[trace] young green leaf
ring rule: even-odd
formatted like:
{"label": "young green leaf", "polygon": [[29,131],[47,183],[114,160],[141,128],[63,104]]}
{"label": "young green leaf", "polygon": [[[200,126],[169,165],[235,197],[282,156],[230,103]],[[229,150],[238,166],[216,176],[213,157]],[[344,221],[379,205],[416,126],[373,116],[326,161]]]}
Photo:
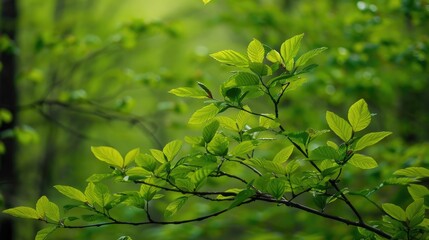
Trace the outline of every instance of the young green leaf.
{"label": "young green leaf", "polygon": [[206,93],[203,91],[202,90],[188,87],[179,87],[181,88],[176,88],[169,91],[169,93],[173,94],[180,97],[187,97],[192,98],[203,99],[208,97]]}
{"label": "young green leaf", "polygon": [[349,163],[356,167],[363,169],[370,169],[374,168],[378,166],[377,162],[371,157],[365,155],[359,154],[354,154],[348,161],[347,163]]}
{"label": "young green leaf", "polygon": [[207,148],[209,152],[217,156],[224,156],[227,154],[228,150],[229,142],[228,138],[220,134],[216,134],[213,138],[211,142],[208,144]]}
{"label": "young green leaf", "polygon": [[124,161],[120,153],[115,149],[111,147],[104,146],[100,146],[98,147],[91,147],[91,150],[94,155],[97,159],[105,162],[113,166],[115,166],[122,169]]}
{"label": "young green leaf", "polygon": [[406,215],[411,227],[414,227],[418,225],[424,220],[425,216],[424,200],[423,199],[420,199],[416,200],[412,203],[406,208]]}
{"label": "young green leaf", "polygon": [[309,60],[314,57],[318,55],[322,52],[326,50],[328,48],[324,47],[322,47],[320,48],[314,49],[309,51],[305,53],[300,56],[296,63],[296,67],[300,67],[305,65],[308,61]]}
{"label": "young green leaf", "polygon": [[429,189],[426,187],[421,185],[415,184],[410,184],[407,189],[408,189],[408,191],[414,200],[421,199],[419,198],[424,198],[425,196],[429,196]]}
{"label": "young green leaf", "polygon": [[173,215],[185,204],[188,199],[188,197],[187,196],[183,196],[176,199],[172,202],[168,204],[164,213],[165,218],[166,217],[169,217]]}
{"label": "young green leaf", "polygon": [[241,204],[247,199],[255,195],[255,191],[251,189],[245,189],[237,194],[234,200],[229,207],[229,209],[231,209],[235,207],[240,205]]}
{"label": "young green leaf", "polygon": [[147,170],[151,172],[154,172],[156,169],[158,164],[156,159],[151,155],[147,154],[141,154],[137,156],[135,161],[138,166],[142,167]]}
{"label": "young green leaf", "polygon": [[215,117],[219,111],[218,106],[217,108],[214,104],[210,104],[200,109],[195,112],[194,113],[189,120],[188,124],[201,124],[206,123]]}
{"label": "young green leaf", "polygon": [[331,130],[339,137],[344,141],[347,142],[352,136],[352,128],[348,122],[334,113],[327,110],[326,115],[326,120]]}
{"label": "young green leaf", "polygon": [[204,166],[204,167],[199,169],[193,173],[189,176],[192,183],[194,183],[197,189],[201,187],[203,182],[204,182],[211,173],[217,168],[217,164],[209,164],[211,165]]}
{"label": "young green leaf", "polygon": [[348,119],[354,131],[356,132],[360,131],[364,129],[370,124],[371,120],[371,113],[369,112],[367,103],[362,99],[360,99],[349,108],[348,115]]}
{"label": "young green leaf", "polygon": [[234,156],[240,156],[245,154],[253,150],[256,146],[253,145],[252,141],[244,141],[242,142],[236,146],[231,150],[230,154]]}
{"label": "young green leaf", "polygon": [[391,134],[391,132],[374,132],[366,134],[359,139],[356,143],[354,150],[356,151],[361,150],[367,147],[375,144]]}
{"label": "young green leaf", "polygon": [[165,156],[166,156],[168,161],[172,161],[176,156],[180,150],[182,146],[182,141],[178,140],[174,140],[165,145],[164,149],[163,147],[163,152]]}
{"label": "young green leaf", "polygon": [[407,168],[398,170],[394,172],[395,175],[399,175],[414,178],[422,178],[429,177],[429,169],[422,167],[409,167]]}
{"label": "young green leaf", "polygon": [[301,35],[297,35],[285,41],[281,46],[280,53],[283,59],[285,64],[286,64],[292,59],[296,56],[300,48],[302,37],[303,39],[304,34],[299,34]]}
{"label": "young green leaf", "polygon": [[19,207],[12,208],[4,210],[3,209],[3,213],[11,215],[15,217],[21,218],[32,219],[38,219],[40,218],[37,211],[35,209],[28,207],[21,206]]}
{"label": "young green leaf", "polygon": [[339,159],[339,155],[338,151],[333,148],[329,146],[321,146],[311,151],[310,155],[310,159],[313,160],[327,160],[325,159],[334,160]]}
{"label": "young green leaf", "polygon": [[394,204],[388,203],[384,203],[386,204],[382,204],[382,207],[385,212],[390,216],[397,220],[402,221],[406,221],[406,214],[404,210],[400,207]]}
{"label": "young green leaf", "polygon": [[136,148],[131,150],[126,154],[123,166],[124,167],[128,166],[128,165],[134,161],[135,161],[135,159],[140,153],[140,149],[138,148]]}
{"label": "young green leaf", "polygon": [[255,74],[247,72],[239,72],[233,76],[234,82],[232,82],[236,84],[234,85],[240,87],[242,86],[246,86],[259,85],[259,78]]}
{"label": "young green leaf", "polygon": [[150,151],[152,155],[158,162],[163,163],[167,162],[167,160],[165,158],[164,152],[157,149],[150,149]]}
{"label": "young green leaf", "polygon": [[283,61],[279,52],[275,50],[271,50],[270,53],[269,51],[266,57],[268,61],[269,60],[270,62],[277,63],[282,63]]}
{"label": "young green leaf", "polygon": [[247,49],[248,59],[249,57],[250,61],[255,62],[262,63],[264,59],[265,55],[265,51],[263,46],[261,42],[256,39],[252,39],[254,40],[250,42]]}
{"label": "young green leaf", "polygon": [[[204,4],[207,4],[213,0],[202,0]],[[125,239],[124,238],[124,240],[125,240]]]}
{"label": "young green leaf", "polygon": [[43,196],[37,201],[36,206],[36,210],[40,217],[43,218],[47,217],[48,218],[56,222],[58,222],[60,219],[60,215],[58,206],[54,203],[50,202],[46,196]]}
{"label": "young green leaf", "polygon": [[224,50],[211,54],[210,55],[210,56],[219,62],[229,65],[235,66],[238,67],[248,67],[248,59],[243,55],[233,50]]}
{"label": "young green leaf", "polygon": [[55,188],[62,194],[71,199],[73,199],[82,202],[86,202],[87,200],[85,195],[79,190],[73,187],[61,185],[55,185],[54,188]]}
{"label": "young green leaf", "polygon": [[51,227],[47,227],[42,229],[38,231],[35,237],[35,240],[46,240],[49,235],[50,234],[58,228],[57,226],[49,226]]}
{"label": "young green leaf", "polygon": [[293,152],[294,148],[293,144],[284,148],[276,154],[272,161],[275,163],[281,164],[287,161]]}
{"label": "young green leaf", "polygon": [[203,133],[202,131],[203,138],[206,143],[208,143],[212,140],[216,133],[219,127],[219,121],[215,120],[214,120],[203,128]]}
{"label": "young green leaf", "polygon": [[109,201],[110,201],[111,195],[109,189],[104,184],[98,183],[94,183],[90,182],[87,186],[85,190],[85,194],[87,199],[89,203],[93,205],[95,203],[102,207],[106,206]]}
{"label": "young green leaf", "polygon": [[282,198],[284,193],[286,192],[286,186],[287,186],[285,181],[279,178],[275,178],[270,180],[266,188],[267,192],[275,198],[278,199]]}

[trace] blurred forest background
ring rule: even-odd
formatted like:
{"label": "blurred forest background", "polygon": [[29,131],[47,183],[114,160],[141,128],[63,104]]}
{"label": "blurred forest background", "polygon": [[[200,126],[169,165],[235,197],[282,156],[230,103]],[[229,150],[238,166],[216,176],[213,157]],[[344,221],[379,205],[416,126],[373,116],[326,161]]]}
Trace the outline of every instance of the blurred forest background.
{"label": "blurred forest background", "polygon": [[[245,52],[247,43],[255,38],[277,49],[285,39],[304,32],[303,51],[324,46],[330,48],[314,60],[319,66],[309,77],[307,84],[289,95],[283,105],[282,113],[289,127],[302,130],[309,128],[327,129],[324,118],[326,109],[344,114],[349,105],[363,97],[375,116],[372,130],[394,132],[392,136],[377,148],[371,150],[380,166],[361,175],[349,175],[348,180],[355,189],[378,186],[383,178],[389,178],[394,170],[409,166],[429,166],[429,0],[314,1],[270,0],[215,0],[204,6],[200,0],[105,0],[101,1],[79,0],[2,0],[0,26],[0,193],[0,209],[21,205],[32,205],[42,194],[63,205],[70,203],[51,187],[56,184],[69,185],[82,189],[86,184],[85,179],[93,173],[106,171],[105,165],[93,159],[89,146],[112,145],[123,153],[138,146],[144,151],[150,148],[159,148],[170,140],[182,137],[200,129],[191,128],[186,124],[190,114],[202,103],[180,99],[168,93],[170,89],[181,86],[194,86],[198,80],[213,90],[230,75],[231,68],[217,64],[208,55],[219,50],[232,49]],[[137,239],[312,239],[353,239],[356,229],[296,210],[254,203],[251,207],[242,207],[208,221],[176,226],[115,226],[100,228],[57,231],[51,239],[115,239],[124,234]],[[41,225],[30,220],[14,219],[0,214],[1,239],[32,239]],[[402,206],[409,204],[400,197],[406,193],[405,188],[386,186],[374,197],[381,202],[385,199]],[[180,211],[180,216],[190,217],[206,211],[209,206],[197,203]],[[356,201],[358,208],[367,209],[367,214],[374,210],[365,206],[363,201]]]}

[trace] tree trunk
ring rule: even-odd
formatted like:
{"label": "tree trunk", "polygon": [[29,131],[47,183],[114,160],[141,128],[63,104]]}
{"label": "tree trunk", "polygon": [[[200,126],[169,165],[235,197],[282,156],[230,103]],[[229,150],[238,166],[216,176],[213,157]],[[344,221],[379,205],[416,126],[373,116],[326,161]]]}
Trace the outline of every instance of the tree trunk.
{"label": "tree trunk", "polygon": [[[17,100],[17,92],[15,82],[16,71],[15,48],[12,46],[0,52],[0,63],[2,64],[2,68],[0,72],[0,108],[4,108],[10,111],[13,116],[13,120],[9,123],[3,123],[0,127],[0,133],[8,129],[12,129],[16,126]],[[0,156],[0,191],[4,198],[4,207],[8,208],[12,206],[18,183],[16,169],[16,144],[15,139],[8,138],[3,140],[6,148],[6,153]],[[13,45],[16,43],[16,30],[18,13],[17,8],[17,0],[2,0],[0,8],[0,36],[5,37],[10,39]],[[5,240],[14,239],[14,221],[10,218],[2,218],[0,220],[0,225],[1,239]]]}

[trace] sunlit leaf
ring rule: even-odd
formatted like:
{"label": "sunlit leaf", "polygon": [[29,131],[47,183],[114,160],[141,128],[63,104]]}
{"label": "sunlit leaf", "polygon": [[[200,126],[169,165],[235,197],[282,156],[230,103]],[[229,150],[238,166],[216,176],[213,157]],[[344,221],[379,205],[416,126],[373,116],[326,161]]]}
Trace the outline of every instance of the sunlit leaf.
{"label": "sunlit leaf", "polygon": [[266,57],[270,62],[276,63],[279,62],[277,63],[282,63],[283,61],[279,52],[275,50],[270,50],[272,51],[269,51]]}
{"label": "sunlit leaf", "polygon": [[394,204],[388,203],[384,203],[386,204],[382,204],[382,207],[385,212],[392,217],[400,221],[406,221],[406,214],[404,210],[400,207]]}
{"label": "sunlit leaf", "polygon": [[210,104],[206,106],[194,112],[194,113],[189,120],[188,124],[201,124],[209,122],[212,119],[216,116],[219,111],[218,106],[217,108],[214,104]]}
{"label": "sunlit leaf", "polygon": [[49,235],[50,234],[58,228],[57,226],[49,226],[51,227],[47,227],[42,229],[38,231],[35,237],[35,240],[46,240]]}
{"label": "sunlit leaf", "polygon": [[263,46],[261,42],[256,39],[252,39],[254,40],[250,42],[247,49],[247,53],[250,60],[250,61],[255,62],[262,63],[264,59],[265,55],[265,51]]}
{"label": "sunlit leaf", "polygon": [[179,152],[182,146],[182,141],[178,140],[174,140],[165,145],[164,149],[163,147],[163,152],[165,156],[166,156],[168,161],[172,161],[176,156]]}
{"label": "sunlit leaf", "polygon": [[241,204],[246,200],[254,195],[255,195],[255,191],[251,189],[245,189],[237,194],[234,200],[229,207],[229,209],[231,209],[235,207],[240,205]]}
{"label": "sunlit leaf", "polygon": [[426,187],[422,185],[412,184],[410,184],[407,189],[408,189],[408,191],[414,200],[421,198],[424,198],[427,194],[429,197],[429,189]]}
{"label": "sunlit leaf", "polygon": [[354,150],[357,151],[363,149],[367,147],[375,144],[391,134],[391,132],[374,132],[366,134],[359,139],[356,143]]}
{"label": "sunlit leaf", "polygon": [[321,160],[330,159],[334,160],[339,159],[339,155],[338,151],[333,148],[329,146],[321,146],[311,151],[310,156],[311,159],[314,160]]}
{"label": "sunlit leaf", "polygon": [[399,175],[403,176],[419,178],[429,177],[429,169],[422,167],[408,167],[410,168],[401,169],[394,172],[395,175]]}
{"label": "sunlit leaf", "polygon": [[360,131],[364,129],[370,124],[371,120],[371,113],[369,112],[367,103],[362,99],[360,99],[349,108],[348,115],[348,119],[354,131],[356,132]]}
{"label": "sunlit leaf", "polygon": [[419,224],[424,220],[425,216],[424,200],[422,199],[417,199],[406,208],[406,215],[409,222],[410,220],[410,226],[413,227],[417,226]]}
{"label": "sunlit leaf", "polygon": [[152,155],[157,161],[161,163],[165,163],[166,161],[165,156],[163,151],[156,149],[150,149],[150,151]]}
{"label": "sunlit leaf", "polygon": [[247,153],[255,149],[256,146],[253,145],[252,141],[244,141],[240,143],[231,150],[230,154],[234,156],[239,156]]}
{"label": "sunlit leaf", "polygon": [[286,63],[287,63],[296,56],[300,48],[302,37],[303,39],[304,34],[300,34],[300,35],[293,36],[293,37],[285,41],[281,46],[280,53],[286,65]]}
{"label": "sunlit leaf", "polygon": [[327,110],[326,115],[326,120],[331,130],[339,137],[344,141],[346,142],[347,141],[351,138],[352,134],[352,128],[348,122],[334,113]]}
{"label": "sunlit leaf", "polygon": [[219,62],[229,65],[240,67],[247,67],[248,65],[248,59],[243,55],[233,50],[224,50],[211,54],[210,55],[210,56]]}
{"label": "sunlit leaf", "polygon": [[101,146],[97,147],[91,147],[91,150],[94,155],[97,159],[105,162],[113,166],[117,167],[122,168],[124,161],[120,153],[115,149],[111,147],[104,146]]}
{"label": "sunlit leaf", "polygon": [[3,213],[11,215],[15,217],[31,219],[39,219],[39,216],[37,211],[33,208],[20,206],[20,207],[11,208],[9,209],[3,210]]}
{"label": "sunlit leaf", "polygon": [[190,175],[191,182],[192,181],[195,185],[197,189],[202,186],[201,185],[211,173],[215,170],[217,166],[216,164],[212,164],[199,169]]}
{"label": "sunlit leaf", "polygon": [[308,61],[309,60],[314,57],[318,55],[322,52],[326,50],[328,48],[324,47],[319,48],[315,49],[314,49],[307,52],[301,55],[298,59],[296,63],[296,67],[304,66]]}
{"label": "sunlit leaf", "polygon": [[40,197],[36,204],[36,210],[41,218],[42,218],[46,217],[56,222],[58,222],[60,219],[60,215],[58,206],[54,203],[50,202],[48,198],[45,196],[41,196],[43,197]]}
{"label": "sunlit leaf", "polygon": [[188,87],[179,87],[181,88],[176,88],[169,91],[169,93],[173,94],[180,97],[187,97],[201,99],[207,98],[207,94],[203,91],[201,89],[197,89]]}
{"label": "sunlit leaf", "polygon": [[259,78],[255,74],[247,72],[240,72],[233,76],[234,82],[238,87],[242,86],[246,86],[259,85]]}
{"label": "sunlit leaf", "polygon": [[293,152],[295,146],[291,145],[289,146],[288,146],[279,151],[274,157],[272,161],[275,163],[279,163],[280,164],[286,162],[289,158]]}
{"label": "sunlit leaf", "polygon": [[203,133],[202,131],[204,141],[207,143],[208,143],[212,140],[216,133],[219,127],[219,121],[215,120],[214,120],[203,128]]}
{"label": "sunlit leaf", "polygon": [[62,185],[55,185],[54,188],[55,188],[62,194],[69,198],[82,202],[86,202],[87,200],[85,195],[79,190],[73,187]]}
{"label": "sunlit leaf", "polygon": [[140,154],[140,149],[138,148],[136,148],[131,150],[126,154],[124,162],[124,166],[122,167],[126,167],[127,166],[134,161],[136,157]]}
{"label": "sunlit leaf", "polygon": [[173,215],[185,204],[188,199],[188,197],[184,196],[182,196],[169,203],[166,208],[164,212],[164,216],[169,217]]}
{"label": "sunlit leaf", "polygon": [[208,145],[207,148],[209,152],[217,156],[224,156],[227,154],[229,145],[229,141],[228,138],[220,134],[216,134]]}
{"label": "sunlit leaf", "polygon": [[266,188],[267,192],[273,196],[274,198],[278,199],[282,198],[283,195],[286,191],[286,185],[287,187],[285,180],[279,178],[275,178],[270,180],[267,187]]}
{"label": "sunlit leaf", "polygon": [[378,166],[377,162],[371,157],[365,155],[359,154],[354,154],[348,161],[347,163],[349,163],[356,167],[363,169],[370,169],[374,168]]}

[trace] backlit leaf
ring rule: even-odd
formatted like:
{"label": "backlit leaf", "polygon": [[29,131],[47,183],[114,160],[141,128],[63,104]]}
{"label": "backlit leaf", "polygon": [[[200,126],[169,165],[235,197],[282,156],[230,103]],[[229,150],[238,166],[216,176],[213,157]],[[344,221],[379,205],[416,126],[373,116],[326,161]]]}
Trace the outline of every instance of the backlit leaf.
{"label": "backlit leaf", "polygon": [[210,56],[219,62],[229,65],[240,67],[247,67],[248,65],[248,59],[243,55],[233,50],[224,50],[211,54],[210,55]]}
{"label": "backlit leaf", "polygon": [[150,149],[150,151],[152,155],[157,161],[161,163],[165,163],[166,161],[165,156],[163,151],[156,149]]}
{"label": "backlit leaf", "polygon": [[348,122],[334,113],[327,110],[326,115],[326,120],[331,130],[339,137],[344,141],[346,142],[347,141],[351,138],[352,134],[352,128]]}
{"label": "backlit leaf", "polygon": [[213,138],[211,142],[208,144],[207,148],[209,152],[217,156],[224,156],[227,154],[228,150],[229,142],[228,138],[220,134],[216,134]]}
{"label": "backlit leaf", "polygon": [[135,161],[138,166],[140,166],[149,171],[154,172],[158,164],[156,159],[152,156],[148,154],[141,154],[137,156]]}
{"label": "backlit leaf", "polygon": [[237,194],[234,200],[229,207],[229,209],[231,209],[237,206],[238,206],[246,200],[254,195],[255,195],[255,191],[251,189],[247,189],[243,190]]}
{"label": "backlit leaf", "polygon": [[281,57],[280,53],[275,50],[271,50],[270,53],[269,51],[266,57],[268,61],[269,60],[270,62],[277,63],[277,62],[282,63],[283,61]]}
{"label": "backlit leaf", "polygon": [[11,215],[15,217],[31,219],[39,219],[39,216],[37,211],[36,210],[36,209],[28,207],[21,206],[19,207],[12,208],[4,210],[3,209],[3,213]]}
{"label": "backlit leaf", "polygon": [[164,149],[163,147],[163,152],[167,158],[168,161],[172,161],[176,156],[180,150],[182,146],[182,141],[178,140],[174,140],[165,145]]}
{"label": "backlit leaf", "polygon": [[181,88],[176,88],[169,91],[169,93],[173,94],[180,97],[188,97],[192,98],[203,99],[208,97],[206,93],[200,89],[198,89],[187,87],[179,87]]}
{"label": "backlit leaf", "polygon": [[134,161],[136,157],[140,154],[140,149],[138,148],[136,148],[131,150],[126,154],[124,164],[123,168],[127,166]]}
{"label": "backlit leaf", "polygon": [[231,150],[230,154],[234,156],[239,156],[247,153],[253,150],[256,146],[253,145],[252,141],[244,141],[240,143]]}
{"label": "backlit leaf", "polygon": [[219,111],[219,110],[214,104],[210,104],[206,106],[200,109],[199,109],[195,112],[194,113],[189,120],[188,124],[201,124],[209,122],[212,119],[216,116]]}
{"label": "backlit leaf", "polygon": [[400,207],[394,204],[388,203],[384,203],[386,204],[382,204],[382,207],[385,212],[392,217],[400,221],[406,221],[406,214],[404,210]]}
{"label": "backlit leaf", "polygon": [[185,204],[188,199],[188,197],[184,196],[182,196],[169,203],[164,213],[164,216],[169,217],[173,215]]}
{"label": "backlit leaf", "polygon": [[367,103],[362,99],[360,99],[349,108],[348,115],[348,119],[352,127],[355,132],[360,131],[364,129],[370,124],[371,120],[371,113],[369,112]]}
{"label": "backlit leaf", "polygon": [[191,182],[192,181],[195,185],[197,189],[198,189],[210,174],[216,169],[217,165],[216,164],[212,164],[210,165],[209,165],[199,169],[190,175]]}
{"label": "backlit leaf", "polygon": [[324,47],[322,47],[320,48],[314,49],[307,52],[301,55],[298,59],[296,63],[296,65],[297,67],[304,66],[308,61],[309,60],[314,57],[318,55],[322,52],[326,50],[328,48]]}
{"label": "backlit leaf", "polygon": [[354,154],[348,161],[347,163],[349,163],[356,167],[363,169],[370,169],[374,168],[378,166],[377,162],[371,157],[365,155],[359,154]]}
{"label": "backlit leaf", "polygon": [[417,226],[419,224],[424,220],[425,216],[424,200],[423,199],[419,199],[417,200],[416,200],[412,203],[406,208],[406,214],[407,218],[410,222],[410,226],[413,227]]}
{"label": "backlit leaf", "polygon": [[374,132],[366,134],[359,139],[356,143],[354,150],[357,151],[363,149],[367,147],[375,144],[380,141],[392,133],[390,132]]}
{"label": "backlit leaf", "polygon": [[42,229],[38,231],[35,237],[35,240],[46,240],[49,235],[50,234],[57,229],[57,226],[49,226],[51,227],[47,227]]}
{"label": "backlit leaf", "polygon": [[422,167],[408,167],[410,168],[401,169],[394,172],[395,175],[399,175],[403,176],[419,178],[429,177],[429,169]]}
{"label": "backlit leaf", "polygon": [[62,194],[69,198],[82,202],[86,202],[87,200],[85,195],[79,190],[73,187],[62,185],[55,185],[54,188],[55,188]]}
{"label": "backlit leaf", "polygon": [[262,63],[264,59],[265,55],[265,51],[263,46],[261,42],[256,39],[252,39],[254,40],[250,42],[247,49],[247,53],[250,60],[250,61],[255,62]]}
{"label": "backlit leaf", "polygon": [[203,128],[203,133],[202,131],[203,138],[206,143],[208,143],[212,140],[216,133],[219,127],[219,121],[215,120],[214,120]]}
{"label": "backlit leaf", "polygon": [[41,218],[45,218],[46,217],[56,222],[58,222],[60,219],[60,215],[58,206],[54,203],[50,202],[48,198],[45,196],[41,196],[43,197],[40,197],[36,204],[36,210]]}
{"label": "backlit leaf", "polygon": [[304,34],[299,34],[301,35],[297,35],[285,41],[281,46],[280,53],[283,59],[285,64],[287,64],[290,60],[296,56],[300,48],[302,37],[303,39]]}
{"label": "backlit leaf", "polygon": [[287,187],[285,180],[279,178],[275,178],[270,180],[267,187],[266,188],[267,192],[273,196],[274,198],[278,199],[282,198],[283,195],[286,191],[286,185]]}
{"label": "backlit leaf", "polygon": [[275,163],[279,163],[280,164],[286,162],[289,158],[293,152],[294,148],[294,146],[292,145],[289,146],[284,148],[276,154],[272,161]]}
{"label": "backlit leaf", "polygon": [[120,153],[115,149],[111,147],[104,146],[100,146],[98,147],[91,147],[91,150],[94,155],[97,159],[105,162],[113,166],[117,167],[122,168],[123,166],[124,161]]}
{"label": "backlit leaf", "polygon": [[246,86],[259,85],[259,78],[255,74],[247,72],[240,72],[233,76],[234,80],[234,82],[238,87],[242,86]]}

